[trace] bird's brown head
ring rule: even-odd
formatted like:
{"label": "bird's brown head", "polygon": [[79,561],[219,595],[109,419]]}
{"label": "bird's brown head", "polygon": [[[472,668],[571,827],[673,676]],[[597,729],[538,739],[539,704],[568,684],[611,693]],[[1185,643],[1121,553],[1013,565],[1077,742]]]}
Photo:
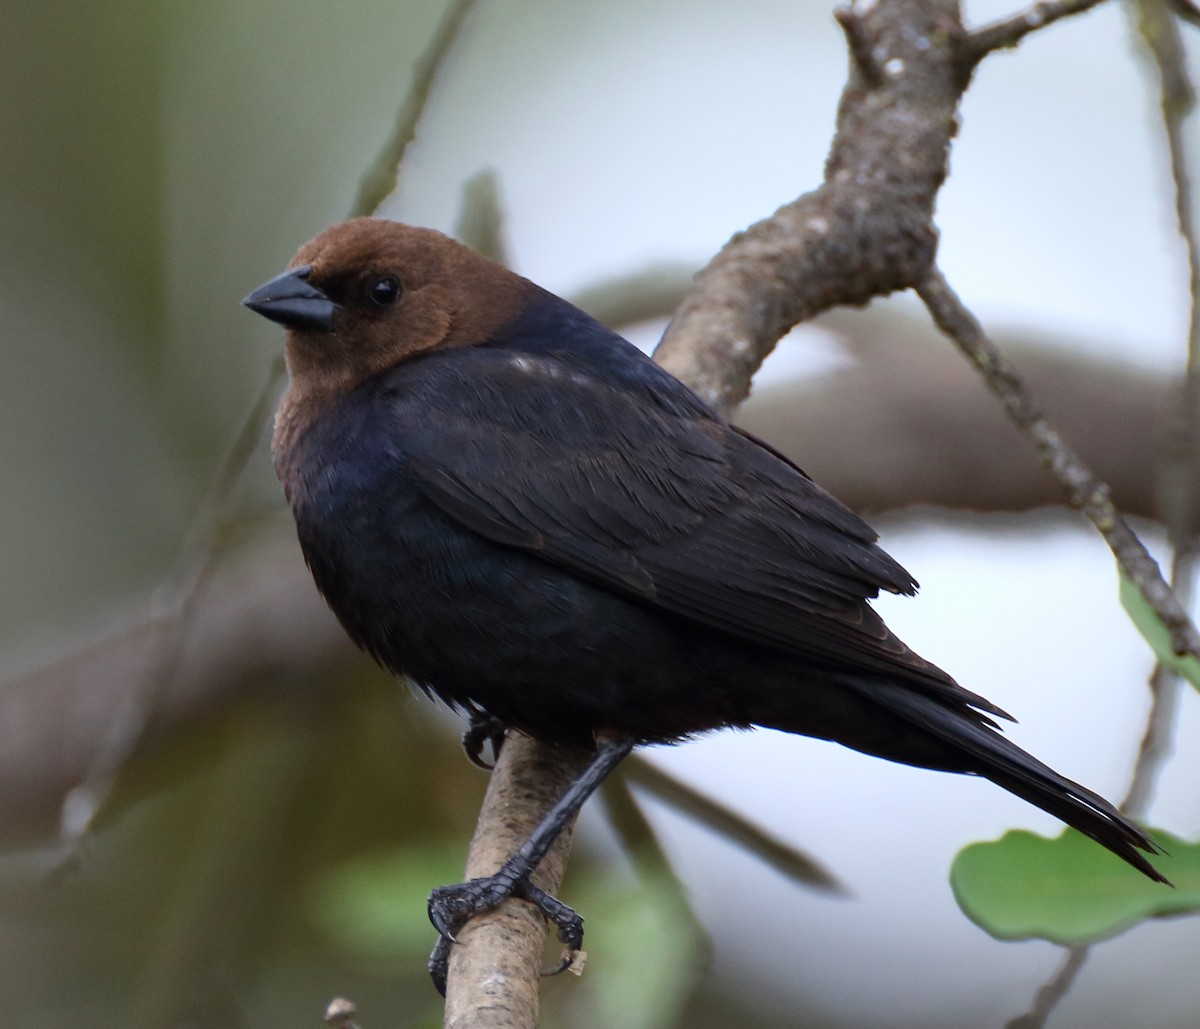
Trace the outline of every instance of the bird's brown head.
{"label": "bird's brown head", "polygon": [[332,400],[379,372],[434,348],[485,342],[518,314],[536,286],[439,232],[383,220],[360,218],[334,225],[301,247],[285,272],[248,295],[243,302],[252,310],[287,327],[286,351],[290,382],[277,413],[272,447],[279,461]]}
{"label": "bird's brown head", "polygon": [[513,273],[438,232],[383,220],[360,218],[334,225],[301,247],[284,273],[245,297],[244,303],[256,312],[287,327],[287,359],[294,386],[306,393],[329,393],[347,389],[378,372],[432,348],[470,344],[485,341],[519,312],[533,286]]}

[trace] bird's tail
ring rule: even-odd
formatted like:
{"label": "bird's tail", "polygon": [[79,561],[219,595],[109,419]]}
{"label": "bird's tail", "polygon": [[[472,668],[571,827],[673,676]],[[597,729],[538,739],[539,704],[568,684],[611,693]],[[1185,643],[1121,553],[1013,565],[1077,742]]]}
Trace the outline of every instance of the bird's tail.
{"label": "bird's tail", "polygon": [[[990,720],[964,705],[960,710],[947,705],[944,700],[884,681],[863,678],[846,683],[862,696],[899,717],[902,721],[948,746],[951,760],[943,763],[942,767],[984,777],[1051,814],[1091,838],[1153,880],[1169,883],[1143,855],[1162,853],[1150,837],[1101,796],[1064,777],[1015,745],[994,728]],[[961,767],[952,764],[954,754],[961,757]]]}

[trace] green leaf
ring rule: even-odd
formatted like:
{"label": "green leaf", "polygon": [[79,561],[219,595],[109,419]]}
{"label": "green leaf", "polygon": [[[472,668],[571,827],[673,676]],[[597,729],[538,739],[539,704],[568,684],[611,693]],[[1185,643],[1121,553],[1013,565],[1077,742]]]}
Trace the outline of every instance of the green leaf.
{"label": "green leaf", "polygon": [[315,922],[345,950],[369,957],[406,957],[427,952],[435,938],[426,913],[426,898],[433,887],[462,880],[462,844],[433,841],[414,845],[383,855],[352,860],[324,878],[312,895],[311,911]]}
{"label": "green leaf", "polygon": [[1135,626],[1151,647],[1159,662],[1200,689],[1200,659],[1191,654],[1177,655],[1172,648],[1170,632],[1148,603],[1140,590],[1122,571],[1119,577],[1119,590],[1120,602]]}
{"label": "green leaf", "polygon": [[1156,830],[1152,836],[1168,853],[1155,859],[1156,866],[1176,885],[1174,889],[1147,879],[1087,837],[1070,828],[1053,840],[1022,830],[1009,831],[999,840],[968,845],[955,856],[950,875],[952,890],[963,912],[992,936],[1008,940],[1042,938],[1064,945],[1078,945],[1111,937],[1146,919],[1200,911],[1200,846]]}

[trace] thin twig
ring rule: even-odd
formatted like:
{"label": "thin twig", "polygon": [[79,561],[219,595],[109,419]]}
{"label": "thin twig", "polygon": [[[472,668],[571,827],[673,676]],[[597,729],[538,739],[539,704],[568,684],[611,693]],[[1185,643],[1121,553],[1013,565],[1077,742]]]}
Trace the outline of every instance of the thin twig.
{"label": "thin twig", "polygon": [[954,293],[936,267],[916,289],[937,325],[976,366],[990,389],[1001,400],[1010,419],[1031,438],[1041,461],[1061,483],[1071,505],[1082,511],[1102,534],[1125,574],[1135,584],[1170,633],[1173,651],[1178,655],[1191,654],[1200,658],[1200,633],[1163,577],[1157,563],[1112,503],[1107,485],[1098,479],[1050,425],[1024,385],[1017,371],[999,352],[975,318]]}
{"label": "thin twig", "polygon": [[[80,842],[89,830],[96,813],[104,806],[119,770],[137,746],[167,680],[173,672],[188,630],[188,624],[220,555],[222,540],[235,520],[233,497],[269,422],[274,401],[286,372],[282,355],[275,359],[254,403],[201,506],[174,569],[155,593],[148,622],[156,626],[158,637],[143,691],[131,698],[111,722],[105,741],[82,783],[69,793],[63,805],[61,822],[64,847],[63,868],[77,861]],[[456,0],[440,25],[426,53],[418,62],[412,91],[402,105],[392,137],[365,175],[351,214],[371,214],[395,186],[398,164],[415,132],[437,76],[473,0]],[[390,158],[395,166],[385,173],[383,165]]]}
{"label": "thin twig", "polygon": [[671,776],[644,758],[634,757],[627,760],[623,767],[625,775],[638,787],[646,790],[687,816],[729,839],[789,879],[826,892],[845,895],[849,892],[836,876],[813,858],[780,840],[713,799]]}
{"label": "thin twig", "polygon": [[974,67],[983,58],[995,50],[1014,47],[1030,33],[1045,27],[1065,17],[1079,14],[1099,5],[1104,0],[1042,0],[1013,15],[984,26],[970,33],[965,39],[963,45],[963,57],[968,67]]}
{"label": "thin twig", "polygon": [[1055,974],[1039,991],[1032,1007],[1028,1012],[1006,1023],[1006,1029],[1041,1029],[1054,1009],[1069,990],[1086,961],[1090,949],[1087,945],[1067,948],[1063,963]]}
{"label": "thin twig", "polygon": [[460,33],[475,0],[453,0],[438,26],[428,47],[414,66],[413,82],[399,111],[391,134],[362,178],[351,211],[351,217],[369,216],[375,212],[397,187],[399,170],[427,106],[435,84]]}
{"label": "thin twig", "polygon": [[174,575],[161,585],[152,598],[148,624],[155,626],[154,644],[141,690],[130,694],[111,722],[84,779],[64,799],[60,829],[61,854],[53,875],[75,866],[80,846],[91,828],[95,815],[105,806],[119,772],[140,741],[166,687],[177,668],[192,616],[216,565],[220,544],[233,524],[233,499],[244,470],[255,452],[269,418],[284,365],[282,355],[273,362],[271,372],[202,502],[177,560]]}
{"label": "thin twig", "polygon": [[454,232],[456,238],[492,260],[508,266],[510,262],[504,235],[504,219],[500,196],[500,188],[497,174],[494,169],[485,168],[467,180],[462,189],[462,201]]}
{"label": "thin twig", "polygon": [[1170,7],[1180,19],[1194,26],[1200,26],[1200,4],[1195,0],[1170,0]]}
{"label": "thin twig", "polygon": [[1147,816],[1160,775],[1171,755],[1173,747],[1173,732],[1176,721],[1180,688],[1180,678],[1163,665],[1157,664],[1150,678],[1149,685],[1152,701],[1127,793],[1119,805],[1123,812],[1139,820],[1144,820]]}
{"label": "thin twig", "polygon": [[1191,304],[1185,372],[1165,442],[1166,452],[1164,472],[1169,478],[1164,491],[1164,516],[1175,550],[1192,548],[1200,493],[1195,484],[1200,473],[1200,328],[1200,249],[1185,125],[1196,104],[1196,92],[1188,73],[1187,58],[1176,20],[1164,0],[1142,0],[1136,7],[1138,36],[1154,62],[1160,82],[1160,104],[1174,187],[1176,222],[1186,250]]}
{"label": "thin twig", "polygon": [[[1194,215],[1192,182],[1182,126],[1195,107],[1196,95],[1187,71],[1186,57],[1175,20],[1165,0],[1141,0],[1137,6],[1139,36],[1154,59],[1160,78],[1162,115],[1170,158],[1178,226],[1186,248],[1189,273],[1190,319],[1184,372],[1175,409],[1166,431],[1161,466],[1163,484],[1161,507],[1173,549],[1171,581],[1175,596],[1186,610],[1192,607],[1200,558],[1196,534],[1196,516],[1200,501],[1200,441],[1196,440],[1200,419],[1200,259]],[[1159,662],[1148,680],[1152,701],[1128,790],[1119,808],[1133,818],[1147,818],[1159,780],[1171,755],[1182,683],[1178,675]],[[1039,992],[1029,1013],[1009,1023],[1008,1029],[1040,1029],[1069,988],[1088,957],[1089,946],[1068,947],[1063,966]]]}
{"label": "thin twig", "polygon": [[[1140,0],[1137,6],[1138,37],[1152,56],[1159,77],[1163,125],[1169,153],[1178,228],[1187,253],[1190,312],[1185,369],[1165,438],[1161,472],[1163,517],[1173,549],[1172,584],[1181,604],[1190,609],[1196,583],[1200,552],[1197,547],[1196,518],[1200,503],[1200,341],[1200,247],[1195,219],[1193,188],[1184,127],[1196,104],[1196,91],[1188,73],[1187,59],[1176,18],[1166,0]],[[1151,678],[1152,707],[1124,807],[1136,815],[1148,811],[1158,778],[1170,754],[1180,683],[1178,677],[1160,664]]]}

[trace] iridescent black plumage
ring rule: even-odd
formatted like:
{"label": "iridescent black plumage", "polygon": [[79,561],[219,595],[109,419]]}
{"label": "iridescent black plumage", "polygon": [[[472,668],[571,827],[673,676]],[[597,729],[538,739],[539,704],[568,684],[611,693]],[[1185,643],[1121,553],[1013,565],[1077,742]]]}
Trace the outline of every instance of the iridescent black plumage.
{"label": "iridescent black plumage", "polygon": [[[879,547],[872,529],[776,452],[727,423],[637,349],[565,302],[437,234],[382,222],[352,222],[335,228],[299,252],[296,270],[255,294],[258,310],[287,324],[293,382],[276,431],[276,460],[316,582],[354,640],[382,663],[445,700],[551,742],[590,747],[597,735],[641,743],[670,741],[722,726],[768,726],[828,739],[895,761],[985,777],[1080,829],[1153,879],[1162,878],[1141,854],[1156,848],[1107,802],[1027,755],[998,732],[991,716],[1008,717],[902,645],[867,604],[881,590],[912,594],[913,578]],[[389,275],[400,284],[395,304],[376,310],[377,285]],[[313,310],[313,291],[329,302]]]}

